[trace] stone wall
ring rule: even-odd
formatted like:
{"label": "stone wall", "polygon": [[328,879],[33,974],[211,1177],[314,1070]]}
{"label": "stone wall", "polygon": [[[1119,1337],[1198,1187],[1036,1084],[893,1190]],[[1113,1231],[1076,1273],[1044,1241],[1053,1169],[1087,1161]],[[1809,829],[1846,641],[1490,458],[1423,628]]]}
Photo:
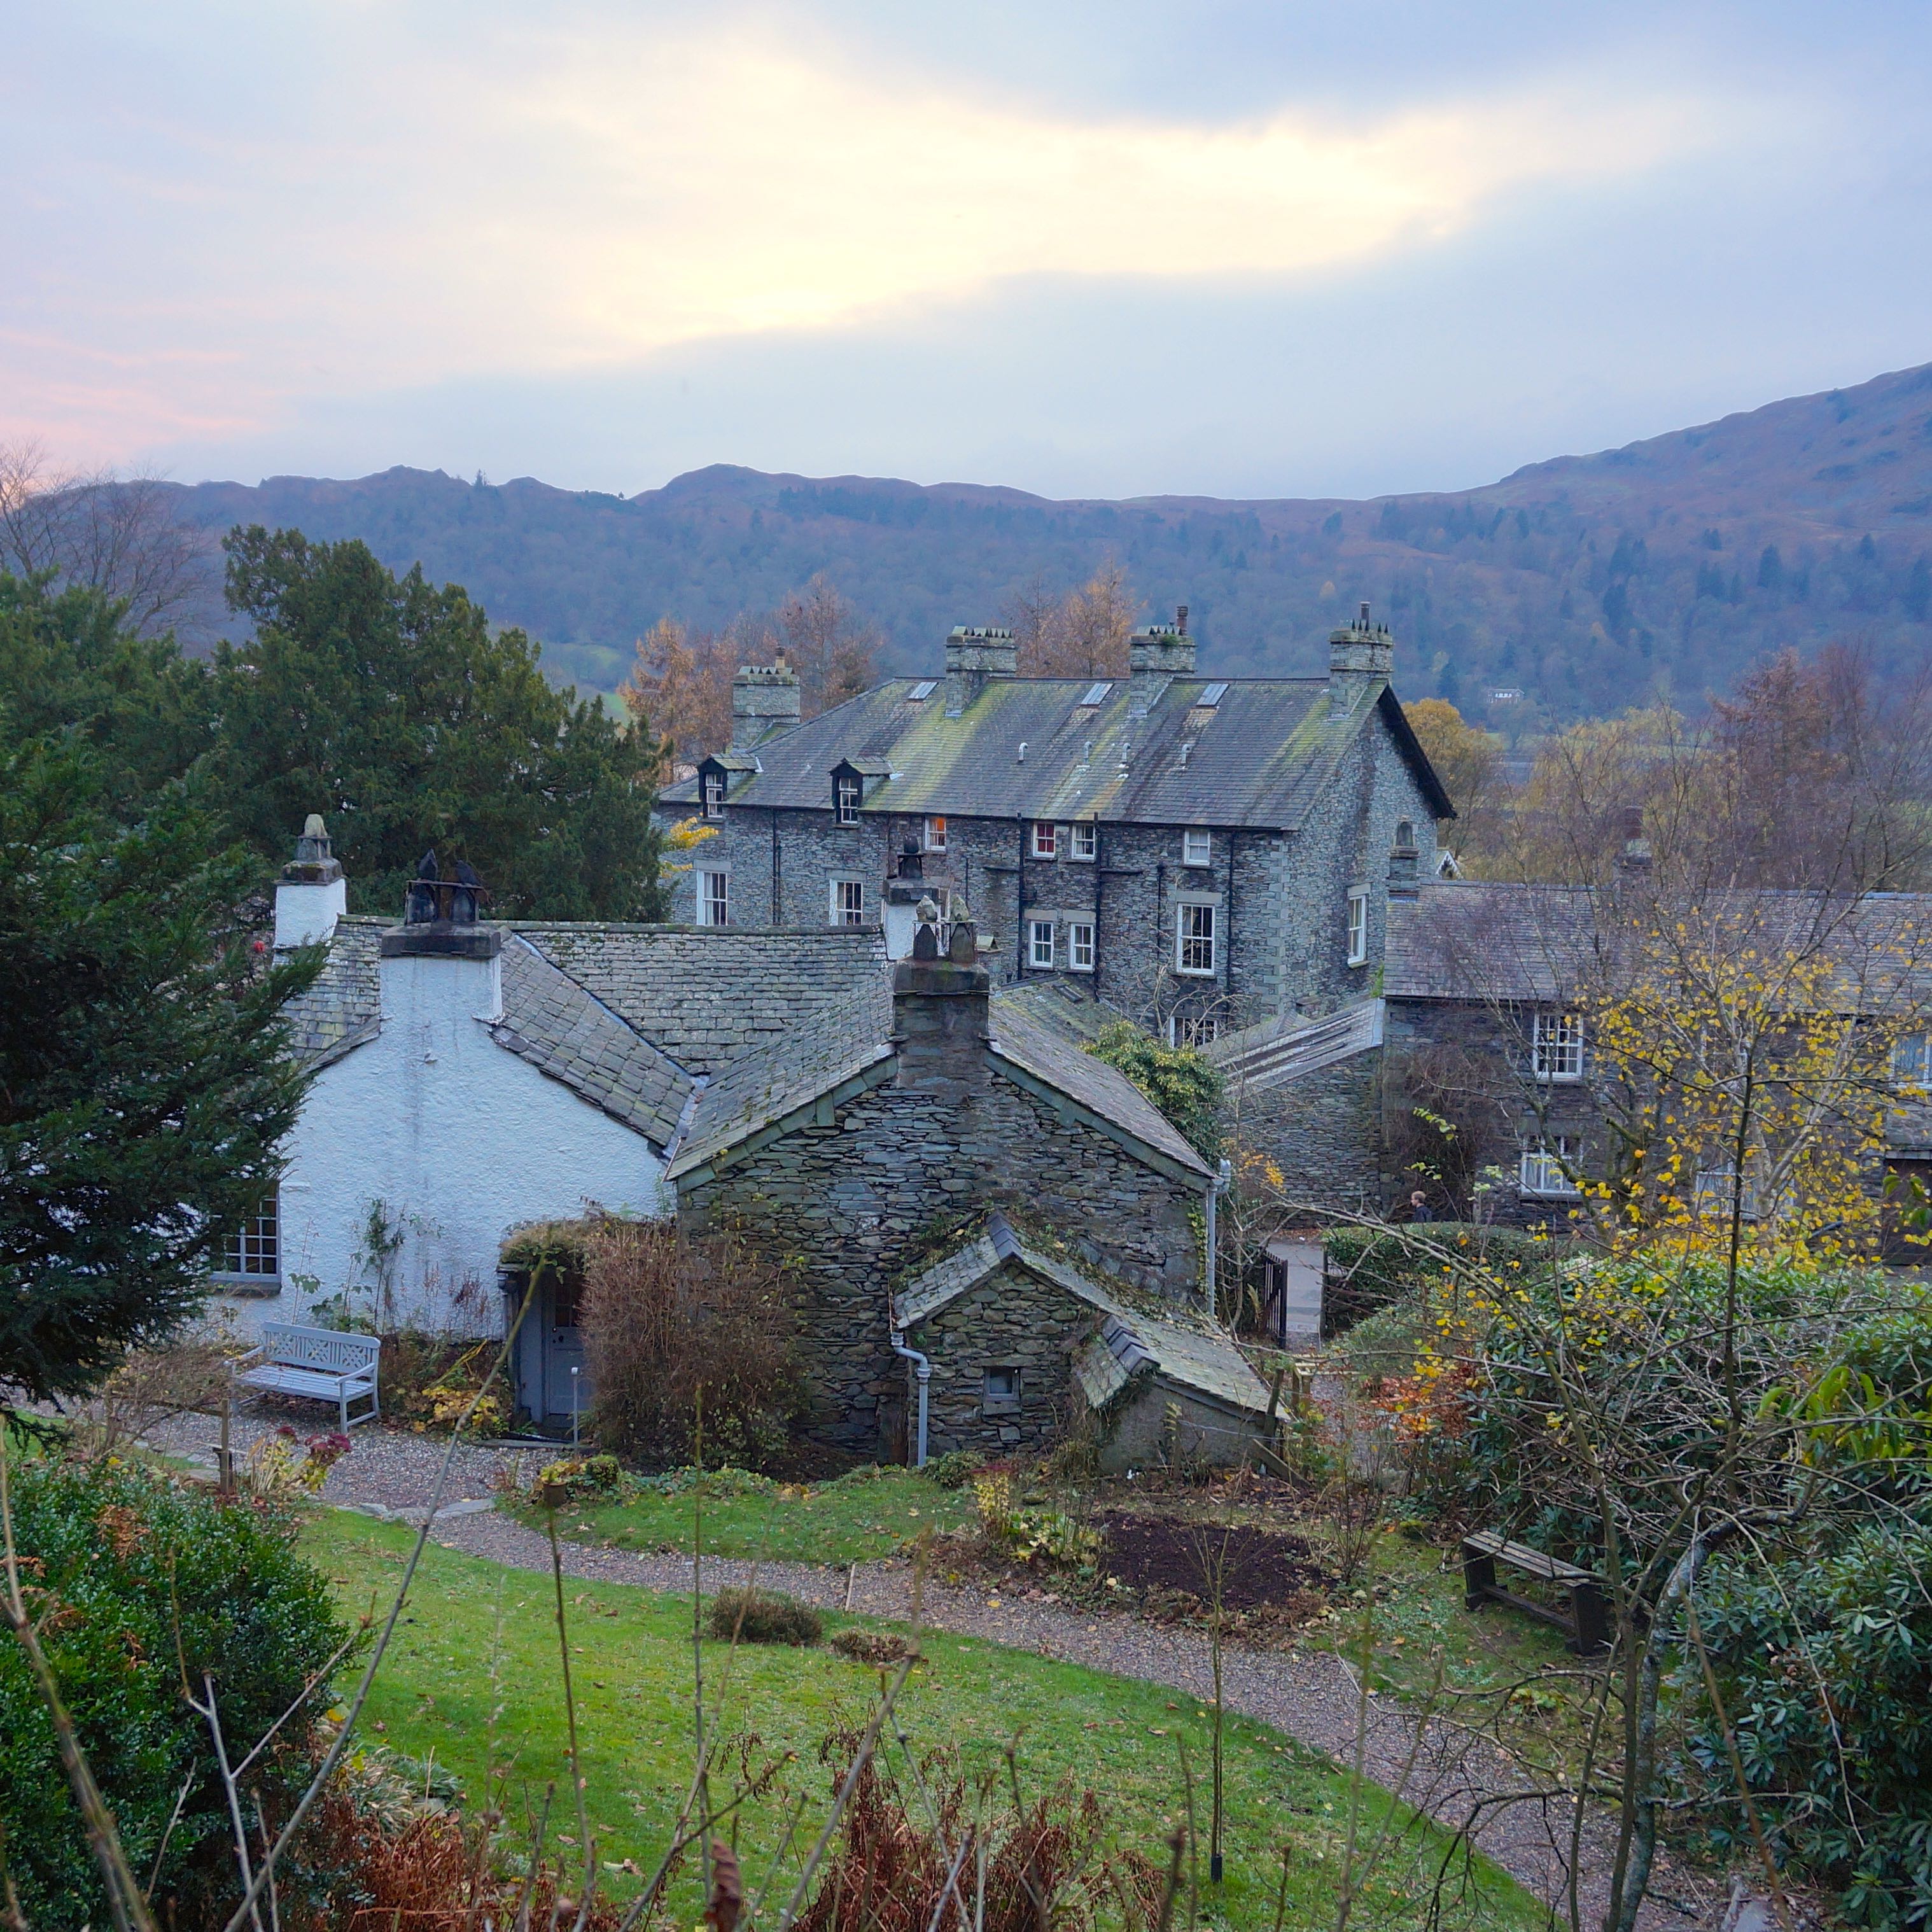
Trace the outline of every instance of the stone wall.
{"label": "stone wall", "polygon": [[[1068,1420],[1073,1401],[1071,1369],[1072,1353],[1092,1334],[1100,1317],[1090,1305],[1009,1261],[986,1280],[939,1310],[908,1336],[910,1344],[927,1354],[932,1368],[928,1390],[929,1455],[972,1449],[993,1457],[1037,1450],[1048,1444]],[[1018,1370],[1020,1404],[1017,1412],[988,1413],[986,1398],[986,1373],[994,1368]],[[901,1366],[908,1416],[915,1413],[916,1372],[910,1363]]]}
{"label": "stone wall", "polygon": [[904,1364],[891,1353],[887,1340],[890,1292],[946,1250],[934,1238],[944,1226],[964,1224],[970,1212],[998,1207],[1048,1223],[1080,1260],[1180,1299],[1198,1291],[1200,1192],[1144,1165],[1114,1140],[1055,1112],[1004,1076],[981,1047],[976,1086],[962,1099],[934,1088],[885,1083],[838,1107],[830,1124],[804,1124],[700,1182],[680,1184],[679,1215],[688,1226],[730,1225],[794,1269],[817,1406],[816,1433],[862,1454],[886,1447],[884,1399],[904,1389]]}

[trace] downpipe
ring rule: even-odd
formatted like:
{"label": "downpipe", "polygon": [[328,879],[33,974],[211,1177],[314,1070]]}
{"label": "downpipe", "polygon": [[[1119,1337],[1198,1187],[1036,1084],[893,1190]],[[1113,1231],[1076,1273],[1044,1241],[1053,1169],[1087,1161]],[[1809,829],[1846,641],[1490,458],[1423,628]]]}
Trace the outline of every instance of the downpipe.
{"label": "downpipe", "polygon": [[902,1331],[890,1330],[890,1345],[896,1354],[915,1364],[918,1384],[918,1401],[914,1468],[922,1468],[927,1462],[928,1392],[931,1366],[928,1356],[905,1345]]}

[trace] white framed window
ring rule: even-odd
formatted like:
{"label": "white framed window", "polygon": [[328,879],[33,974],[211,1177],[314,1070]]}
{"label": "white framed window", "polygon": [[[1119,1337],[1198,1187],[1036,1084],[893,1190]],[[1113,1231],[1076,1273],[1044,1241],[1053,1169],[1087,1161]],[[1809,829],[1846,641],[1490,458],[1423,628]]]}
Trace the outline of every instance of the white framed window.
{"label": "white framed window", "polygon": [[982,1412],[987,1414],[1016,1414],[1021,1410],[1021,1372],[1017,1366],[988,1367],[984,1372]]}
{"label": "white framed window", "polygon": [[1894,1042],[1892,1060],[1892,1078],[1899,1085],[1922,1089],[1932,1086],[1932,1034],[1902,1036]]}
{"label": "white framed window", "polygon": [[1094,862],[1097,856],[1097,826],[1090,822],[1075,824],[1070,828],[1070,843],[1067,856],[1073,860],[1087,862]]}
{"label": "white framed window", "polygon": [[1076,921],[1070,925],[1069,968],[1074,971],[1090,972],[1094,970],[1095,952],[1095,929],[1093,922]]}
{"label": "white framed window", "polygon": [[1365,886],[1350,890],[1347,901],[1346,963],[1352,967],[1366,964],[1368,956],[1368,892]]}
{"label": "white framed window", "polygon": [[1054,860],[1060,855],[1059,826],[1050,822],[1034,822],[1032,830],[1031,851],[1034,859]]}
{"label": "white framed window", "polygon": [[700,869],[698,873],[698,923],[708,926],[724,926],[729,924],[729,874],[722,869]]}
{"label": "white framed window", "polygon": [[1536,1078],[1546,1081],[1574,1081],[1581,1078],[1583,1069],[1583,1032],[1581,1016],[1573,1013],[1547,1013],[1539,1011],[1532,1016],[1531,1048],[1532,1071]]}
{"label": "white framed window", "polygon": [[[1737,1170],[1735,1163],[1727,1160],[1697,1170],[1695,1177],[1695,1198],[1700,1217],[1708,1220],[1728,1220],[1732,1210]],[[1758,1188],[1748,1164],[1742,1196],[1736,1203],[1742,1220],[1754,1223],[1761,1218],[1761,1202]]]}
{"label": "white framed window", "polygon": [[840,825],[856,826],[860,821],[860,806],[861,801],[861,784],[856,776],[842,776],[836,781],[836,820]]}
{"label": "white framed window", "polygon": [[1520,1156],[1519,1184],[1522,1193],[1547,1198],[1577,1198],[1581,1192],[1574,1177],[1581,1155],[1580,1137],[1560,1134],[1538,1138],[1525,1146]]}
{"label": "white framed window", "polygon": [[924,850],[928,853],[943,854],[948,850],[948,832],[947,820],[944,815],[931,815],[924,820]]}
{"label": "white framed window", "polygon": [[1221,1017],[1219,1014],[1184,1015],[1169,1014],[1166,1024],[1167,1043],[1172,1047],[1200,1048],[1216,1042],[1222,1034]]}
{"label": "white framed window", "polygon": [[858,926],[866,923],[866,910],[863,882],[860,879],[836,877],[830,880],[830,922],[835,926]]}
{"label": "white framed window", "polygon": [[1054,925],[1050,919],[1028,920],[1028,965],[1038,968],[1052,968],[1054,964]]}
{"label": "white framed window", "polygon": [[1212,904],[1184,902],[1177,907],[1175,965],[1178,974],[1210,977],[1216,970],[1216,908]]}
{"label": "white framed window", "polygon": [[1182,860],[1184,866],[1192,867],[1206,867],[1211,862],[1211,836],[1207,829],[1188,829],[1184,832]]}
{"label": "white framed window", "polygon": [[708,820],[722,819],[724,814],[725,778],[721,772],[706,772],[703,777],[703,815]]}
{"label": "white framed window", "polygon": [[224,1246],[222,1272],[229,1276],[251,1280],[277,1280],[280,1275],[278,1196],[271,1192],[260,1205],[256,1212],[227,1237]]}

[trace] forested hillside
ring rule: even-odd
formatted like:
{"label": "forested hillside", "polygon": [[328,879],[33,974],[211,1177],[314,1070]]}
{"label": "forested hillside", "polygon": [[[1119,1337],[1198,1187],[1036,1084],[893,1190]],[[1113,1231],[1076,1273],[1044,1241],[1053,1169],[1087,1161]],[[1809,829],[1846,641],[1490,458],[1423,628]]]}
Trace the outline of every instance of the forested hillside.
{"label": "forested hillside", "polygon": [[362,536],[386,563],[464,584],[497,622],[523,626],[544,642],[551,674],[608,691],[628,668],[634,640],[662,615],[718,626],[822,572],[888,634],[890,667],[936,668],[943,634],[954,622],[988,622],[1029,579],[1063,590],[1115,556],[1151,611],[1187,602],[1208,668],[1228,674],[1311,670],[1322,662],[1324,632],[1364,596],[1396,627],[1405,695],[1439,694],[1505,728],[1621,709],[1664,683],[1687,700],[1729,687],[1768,650],[1840,639],[1867,644],[1883,669],[1932,641],[1932,365],[1599,454],[1532,465],[1494,484],[1461,493],[1354,501],[1182,499],[1055,502],[1011,489],[850,477],[815,480],[717,465],[629,498],[400,469],[350,482],[278,477],[256,487],[207,483],[180,492],[183,516],[212,529],[244,522],[298,526],[314,538]]}

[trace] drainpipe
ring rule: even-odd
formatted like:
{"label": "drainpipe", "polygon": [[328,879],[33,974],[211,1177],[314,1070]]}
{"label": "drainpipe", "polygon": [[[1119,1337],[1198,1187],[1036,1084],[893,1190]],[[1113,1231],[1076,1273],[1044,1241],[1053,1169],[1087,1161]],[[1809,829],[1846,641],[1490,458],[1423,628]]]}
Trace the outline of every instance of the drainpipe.
{"label": "drainpipe", "polygon": [[918,1384],[918,1407],[914,1468],[923,1468],[927,1461],[928,1383],[932,1371],[928,1358],[923,1354],[904,1345],[902,1331],[893,1330],[889,1332],[891,1346],[896,1354],[915,1364]]}
{"label": "drainpipe", "polygon": [[1222,1159],[1204,1196],[1206,1306],[1210,1318],[1218,1318],[1216,1283],[1217,1239],[1217,1203],[1220,1196],[1228,1189],[1232,1182],[1232,1162],[1228,1159]]}

